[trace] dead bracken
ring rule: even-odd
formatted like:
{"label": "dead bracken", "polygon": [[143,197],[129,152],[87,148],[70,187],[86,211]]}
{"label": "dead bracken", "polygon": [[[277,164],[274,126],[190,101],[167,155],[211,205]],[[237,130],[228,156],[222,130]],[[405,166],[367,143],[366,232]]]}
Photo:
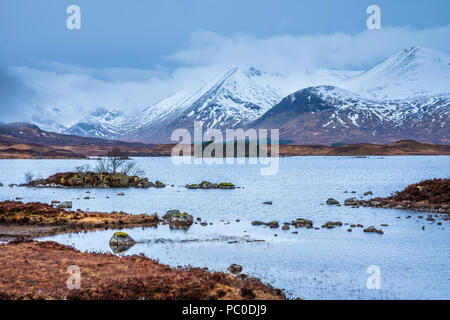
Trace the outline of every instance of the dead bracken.
{"label": "dead bracken", "polygon": [[[2,266],[0,273],[0,299],[110,299],[136,300],[159,299],[191,299],[195,300],[218,299],[268,299],[272,300],[285,299],[284,293],[280,290],[265,284],[255,278],[236,278],[231,275],[220,272],[210,272],[200,268],[173,268],[142,256],[132,256],[120,257],[112,254],[86,253],[78,251],[71,247],[52,242],[18,241],[13,241],[7,244],[0,245],[0,262]],[[68,290],[66,283],[68,275],[65,270],[71,265],[79,266],[82,278],[81,289]]]}
{"label": "dead bracken", "polygon": [[4,201],[0,203],[0,237],[8,238],[21,237],[31,238],[41,236],[51,235],[59,233],[78,232],[88,230],[96,230],[143,226],[150,227],[156,227],[159,222],[158,216],[144,214],[134,215],[121,212],[104,213],[100,212],[71,211],[55,207],[48,204],[37,202],[24,203],[19,201]]}

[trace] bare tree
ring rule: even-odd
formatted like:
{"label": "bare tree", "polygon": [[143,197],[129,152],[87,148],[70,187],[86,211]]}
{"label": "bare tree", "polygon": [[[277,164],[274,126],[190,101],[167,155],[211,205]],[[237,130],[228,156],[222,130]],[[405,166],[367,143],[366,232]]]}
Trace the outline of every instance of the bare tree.
{"label": "bare tree", "polygon": [[129,159],[128,154],[125,153],[125,152],[118,148],[113,148],[107,155],[108,160],[107,165],[108,163],[108,171],[114,174],[117,173],[120,168],[124,166],[125,162],[125,161]]}
{"label": "bare tree", "polygon": [[99,159],[96,169],[99,174],[108,173],[114,174],[119,173],[127,175],[144,176],[144,171],[138,167],[135,161],[130,160],[127,153],[123,151],[118,148],[114,148],[108,153],[106,158]]}
{"label": "bare tree", "polygon": [[33,181],[34,177],[31,171],[27,171],[25,174],[25,180],[27,184],[29,184]]}

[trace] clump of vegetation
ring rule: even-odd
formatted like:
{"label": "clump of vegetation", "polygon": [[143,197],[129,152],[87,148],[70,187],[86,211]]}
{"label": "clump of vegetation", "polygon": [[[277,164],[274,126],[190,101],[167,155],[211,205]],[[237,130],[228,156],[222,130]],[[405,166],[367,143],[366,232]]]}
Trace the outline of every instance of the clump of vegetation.
{"label": "clump of vegetation", "polygon": [[186,188],[191,189],[234,189],[236,188],[234,184],[226,182],[216,183],[212,183],[208,181],[203,181],[199,184],[190,184],[186,185]]}
{"label": "clump of vegetation", "polygon": [[113,236],[115,236],[121,238],[125,238],[129,236],[126,232],[115,232]]}
{"label": "clump of vegetation", "polygon": [[425,180],[418,183],[410,185],[403,190],[404,191],[397,192],[389,198],[395,201],[402,201],[419,202],[423,201],[427,202],[431,204],[450,204],[450,179],[433,179],[431,180]]}
{"label": "clump of vegetation", "polygon": [[28,171],[25,175],[25,186],[42,187],[70,187],[93,188],[125,188],[129,187],[142,188],[148,188],[152,187],[161,188],[165,187],[165,184],[159,181],[151,182],[147,178],[143,177],[144,171],[137,166],[136,162],[130,159],[127,154],[119,149],[113,149],[106,157],[99,160],[97,166],[93,170],[87,165],[77,167],[71,172],[57,173],[45,179],[33,179],[33,175]]}

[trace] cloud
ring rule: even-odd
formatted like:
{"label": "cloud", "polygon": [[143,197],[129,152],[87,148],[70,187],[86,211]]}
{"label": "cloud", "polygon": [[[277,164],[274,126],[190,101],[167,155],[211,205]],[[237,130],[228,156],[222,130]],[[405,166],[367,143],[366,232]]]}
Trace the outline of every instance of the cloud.
{"label": "cloud", "polygon": [[[100,107],[120,110],[128,114],[135,113],[175,92],[181,88],[195,90],[207,81],[224,72],[230,66],[255,66],[267,71],[286,73],[294,73],[301,70],[320,68],[355,70],[367,69],[399,50],[413,46],[422,46],[450,53],[450,26],[419,30],[408,27],[394,27],[373,31],[366,30],[356,34],[339,33],[296,36],[288,35],[260,38],[243,34],[232,36],[225,36],[208,31],[199,31],[192,34],[186,46],[165,58],[170,66],[175,62],[179,67],[171,70],[160,65],[150,70],[123,68],[94,69],[54,62],[48,62],[38,67],[18,66],[0,70],[0,114],[3,121],[24,121],[31,118],[47,117],[56,119],[65,126],[70,126],[88,113]],[[294,90],[301,88],[288,88]]]}
{"label": "cloud", "polygon": [[9,70],[4,68],[0,68],[0,121],[4,122],[21,119],[28,109],[29,100],[33,94],[32,89],[22,82],[21,78]]}
{"label": "cloud", "polygon": [[[225,69],[216,66],[188,68],[179,68],[171,72],[162,69],[148,70],[119,68],[97,69],[90,69],[53,62],[43,65],[41,69],[24,66],[8,68],[8,74],[12,74],[17,81],[16,86],[21,86],[28,89],[29,93],[22,92],[19,96],[28,96],[29,98],[20,100],[22,108],[28,112],[12,114],[3,121],[28,121],[32,119],[44,122],[44,117],[54,118],[61,124],[67,127],[72,125],[81,118],[91,112],[101,107],[119,110],[127,114],[135,113],[155,103],[182,88],[198,89],[198,86],[210,79],[211,75],[225,71]],[[2,107],[2,112],[6,114],[8,110]],[[3,91],[9,91],[6,86]],[[12,86],[11,80],[8,86]],[[6,103],[1,104],[6,107]]]}
{"label": "cloud", "polygon": [[408,27],[389,27],[378,30],[366,30],[356,34],[348,34],[340,33],[296,36],[286,35],[264,38],[258,38],[248,35],[239,35],[228,37],[208,31],[198,31],[191,35],[188,47],[173,54],[168,58],[182,64],[197,65],[227,64],[232,65],[240,64],[253,65],[270,71],[291,71],[297,68],[305,69],[322,68],[360,70],[369,68],[397,51],[413,46],[421,46],[446,52],[450,52],[450,42],[445,40],[450,38],[450,24],[448,26],[419,30]]}

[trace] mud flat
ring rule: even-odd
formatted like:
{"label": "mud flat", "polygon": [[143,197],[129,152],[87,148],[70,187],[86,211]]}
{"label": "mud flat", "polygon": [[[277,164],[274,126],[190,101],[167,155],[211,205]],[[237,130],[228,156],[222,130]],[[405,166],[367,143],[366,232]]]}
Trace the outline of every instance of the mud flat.
{"label": "mud flat", "polygon": [[[280,290],[264,284],[260,280],[253,278],[236,277],[222,272],[211,272],[198,268],[173,268],[142,256],[130,256],[122,257],[111,254],[85,253],[78,251],[71,247],[52,242],[20,241],[12,241],[7,244],[0,244],[0,299],[122,299],[126,300],[165,299],[267,299],[276,300],[285,299],[284,293]],[[67,282],[69,276],[67,268],[74,265],[80,267],[80,289],[68,289]]]}

